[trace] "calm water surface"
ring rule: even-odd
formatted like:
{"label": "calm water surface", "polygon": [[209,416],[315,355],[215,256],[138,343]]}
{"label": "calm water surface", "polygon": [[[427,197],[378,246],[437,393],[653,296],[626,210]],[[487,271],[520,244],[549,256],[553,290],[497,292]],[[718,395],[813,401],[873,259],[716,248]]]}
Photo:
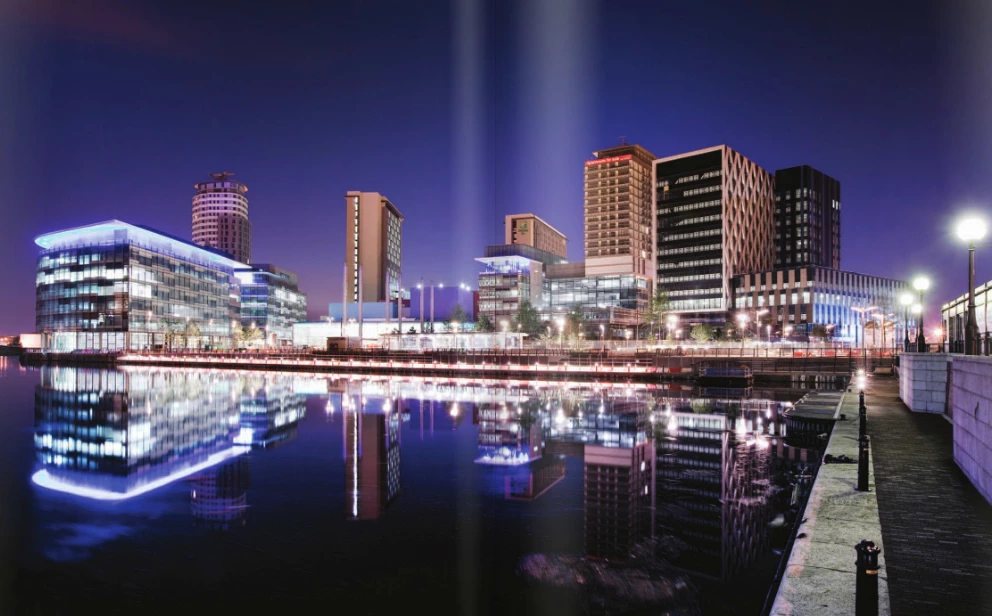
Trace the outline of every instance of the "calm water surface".
{"label": "calm water surface", "polygon": [[0,613],[190,613],[303,609],[367,614],[429,609],[434,614],[659,614],[758,614],[773,580],[797,506],[802,502],[816,453],[787,443],[781,411],[799,391],[712,391],[584,384],[480,383],[151,368],[108,370],[69,368],[22,369],[15,359],[0,358]]}

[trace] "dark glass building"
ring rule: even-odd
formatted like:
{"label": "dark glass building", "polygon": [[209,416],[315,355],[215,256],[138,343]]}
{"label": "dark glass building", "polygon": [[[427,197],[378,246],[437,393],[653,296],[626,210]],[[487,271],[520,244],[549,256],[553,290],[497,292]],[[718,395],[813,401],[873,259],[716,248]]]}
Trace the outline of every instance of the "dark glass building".
{"label": "dark glass building", "polygon": [[840,269],[840,222],[841,202],[839,181],[807,165],[775,171],[775,267],[788,267],[802,265],[812,265]]}

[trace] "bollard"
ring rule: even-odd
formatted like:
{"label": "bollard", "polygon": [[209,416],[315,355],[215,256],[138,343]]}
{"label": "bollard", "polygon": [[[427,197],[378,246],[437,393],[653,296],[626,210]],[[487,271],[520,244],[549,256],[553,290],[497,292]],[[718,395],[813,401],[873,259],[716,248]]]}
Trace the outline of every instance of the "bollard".
{"label": "bollard", "polygon": [[858,442],[858,468],[857,491],[869,491],[869,473],[868,469],[869,461],[869,440],[867,435],[860,435]]}
{"label": "bollard", "polygon": [[861,407],[859,410],[859,439],[867,435],[867,411],[866,407]]}
{"label": "bollard", "polygon": [[878,605],[878,564],[880,549],[871,541],[863,540],[855,546],[857,554],[856,564],[857,568],[856,581],[856,616],[877,616],[879,612]]}
{"label": "bollard", "polygon": [[863,389],[859,394],[859,409],[861,409],[865,408],[865,395]]}

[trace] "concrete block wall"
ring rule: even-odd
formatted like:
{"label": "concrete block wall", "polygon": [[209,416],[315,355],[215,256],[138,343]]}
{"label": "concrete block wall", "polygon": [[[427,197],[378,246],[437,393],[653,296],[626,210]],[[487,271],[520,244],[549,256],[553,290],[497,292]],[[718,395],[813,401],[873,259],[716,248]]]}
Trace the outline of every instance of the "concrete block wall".
{"label": "concrete block wall", "polygon": [[941,353],[902,353],[900,357],[899,380],[900,398],[913,412],[946,413],[948,368],[952,355]]}
{"label": "concrete block wall", "polygon": [[959,356],[952,359],[952,404],[954,460],[969,479],[988,501],[992,504],[992,358]]}

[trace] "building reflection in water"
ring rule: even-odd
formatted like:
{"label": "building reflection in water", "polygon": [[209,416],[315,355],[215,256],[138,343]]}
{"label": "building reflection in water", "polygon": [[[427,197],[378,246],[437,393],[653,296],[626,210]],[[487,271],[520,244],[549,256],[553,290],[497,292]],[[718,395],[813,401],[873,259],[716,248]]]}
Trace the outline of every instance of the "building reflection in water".
{"label": "building reflection in water", "polygon": [[485,402],[478,405],[476,416],[478,427],[479,456],[475,461],[480,464],[497,465],[518,465],[525,464],[542,458],[545,444],[543,427],[541,419],[535,408],[538,403],[534,402],[520,403],[512,406],[505,403]]}
{"label": "building reflection in water", "polygon": [[269,448],[289,441],[296,437],[299,423],[306,414],[306,396],[297,392],[297,383],[288,379],[279,379],[265,378],[259,375],[251,375],[244,378],[242,384],[239,408],[240,428],[234,439],[235,444],[249,445],[255,448]]}
{"label": "building reflection in water", "polygon": [[370,399],[364,395],[360,384],[353,386],[349,385],[342,397],[344,454],[347,518],[353,520],[367,520],[379,518],[397,495],[400,488],[400,426],[402,411],[390,397]]}
{"label": "building reflection in water", "polygon": [[35,423],[35,449],[44,468],[34,476],[35,482],[44,487],[97,499],[118,500],[144,493],[215,465],[245,452],[233,443],[239,422],[238,403],[240,393],[231,379],[220,379],[208,372],[147,369],[134,371],[119,371],[62,367],[43,367],[36,390]]}
{"label": "building reflection in water", "polygon": [[773,484],[769,450],[774,433],[766,422],[771,412],[777,414],[777,405],[767,401],[708,402],[708,408],[685,401],[667,406],[659,418],[662,437],[657,442],[657,520],[659,532],[680,540],[680,550],[672,557],[675,565],[698,574],[721,580],[728,580],[751,564],[768,549],[768,525],[772,517]]}
{"label": "building reflection in water", "polygon": [[42,467],[32,478],[41,487],[99,500],[121,500],[141,495],[184,478],[189,478],[193,517],[222,525],[244,516],[249,482],[249,462],[245,454],[251,446],[263,447],[292,437],[305,411],[305,396],[293,393],[292,380],[283,375],[246,376],[211,371],[144,368],[117,370],[43,366],[35,396],[35,450]]}
{"label": "building reflection in water", "polygon": [[659,603],[681,603],[689,579],[723,583],[744,573],[773,546],[773,519],[803,504],[810,481],[819,453],[788,444],[779,403],[724,391],[704,400],[677,388],[584,384],[482,384],[358,378],[146,368],[111,370],[44,367],[36,393],[35,450],[43,468],[33,478],[40,486],[91,498],[119,500],[142,494],[185,477],[188,481],[191,513],[200,524],[221,529],[244,525],[249,504],[250,452],[292,441],[306,412],[306,395],[326,395],[328,419],[340,412],[346,518],[359,521],[380,518],[400,493],[401,427],[415,402],[421,440],[437,426],[457,428],[471,421],[478,426],[476,463],[507,465],[506,474],[496,473],[506,500],[536,501],[565,479],[566,456],[583,457],[584,551],[580,554],[531,555],[520,564],[527,577],[570,589],[577,575],[585,581],[584,591],[624,603],[635,590]]}
{"label": "building reflection in water", "polygon": [[196,521],[207,527],[222,530],[226,530],[233,526],[245,524],[245,517],[248,505],[247,495],[250,484],[250,458],[246,454],[224,463],[217,467],[201,472],[189,478],[191,513]]}
{"label": "building reflection in water", "polygon": [[566,456],[554,454],[545,456],[529,465],[521,472],[513,472],[504,477],[504,496],[506,500],[533,502],[565,478],[566,470]]}

